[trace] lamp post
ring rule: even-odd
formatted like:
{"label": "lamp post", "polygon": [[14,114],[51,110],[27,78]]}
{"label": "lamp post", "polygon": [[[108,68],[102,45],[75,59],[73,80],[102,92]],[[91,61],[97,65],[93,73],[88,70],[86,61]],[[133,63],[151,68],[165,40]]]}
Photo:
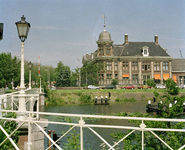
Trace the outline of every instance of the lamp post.
{"label": "lamp post", "polygon": [[32,65],[31,60],[28,64],[29,72],[29,89],[31,89],[31,71],[33,63]]}
{"label": "lamp post", "polygon": [[[81,84],[80,81],[81,83],[80,78],[80,67],[79,70],[79,88]],[[81,60],[77,59],[79,62],[79,68],[80,66],[80,61]]]}
{"label": "lamp post", "polygon": [[15,23],[17,27],[18,33],[18,35],[21,41],[21,78],[20,85],[19,100],[19,107],[18,111],[26,111],[25,100],[25,93],[24,89],[25,91],[24,78],[24,42],[28,35],[29,30],[30,26],[31,28],[30,23],[26,22],[25,19],[24,14],[21,18],[21,21],[19,21]]}

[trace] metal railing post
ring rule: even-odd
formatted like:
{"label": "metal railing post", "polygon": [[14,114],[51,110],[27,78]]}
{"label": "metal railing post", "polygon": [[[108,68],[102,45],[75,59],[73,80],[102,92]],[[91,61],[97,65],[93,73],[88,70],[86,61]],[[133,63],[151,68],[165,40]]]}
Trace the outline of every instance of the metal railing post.
{"label": "metal railing post", "polygon": [[37,98],[37,121],[39,118],[39,113],[38,115],[39,109],[39,95]]}
{"label": "metal railing post", "polygon": [[142,125],[141,123],[140,127],[142,131],[142,150],[144,150],[144,128],[147,126],[143,123],[143,119],[142,121]]}
{"label": "metal railing post", "polygon": [[31,150],[32,143],[31,140],[31,132],[32,128],[31,124],[32,118],[32,114],[29,113],[28,122],[28,144],[27,142],[28,146],[28,150]]}
{"label": "metal railing post", "polygon": [[8,108],[7,107],[7,95],[5,95],[4,100],[4,109]]}
{"label": "metal railing post", "polygon": [[11,110],[13,110],[13,95],[11,95]]}
{"label": "metal railing post", "polygon": [[80,127],[80,140],[81,146],[81,150],[83,150],[83,126],[85,123],[82,119],[82,117],[80,117],[79,125]]}

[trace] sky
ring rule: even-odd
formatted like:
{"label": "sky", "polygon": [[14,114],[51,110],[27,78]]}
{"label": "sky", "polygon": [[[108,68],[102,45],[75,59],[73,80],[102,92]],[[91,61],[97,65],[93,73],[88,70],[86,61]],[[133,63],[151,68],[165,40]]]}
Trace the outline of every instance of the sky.
{"label": "sky", "polygon": [[64,65],[68,65],[72,70],[82,66],[82,59],[83,55],[90,54],[97,50],[97,46],[96,42],[99,38],[99,34],[103,31],[104,19],[101,15],[105,15],[106,30],[110,33],[113,44],[124,44],[124,35],[128,33],[128,41],[137,42],[154,42],[154,35],[158,35],[158,41],[162,48],[167,49],[167,53],[174,58],[181,58],[180,52],[181,50],[183,58],[185,58],[185,0],[0,0],[0,23],[4,23],[3,34],[3,40],[0,41],[0,53],[5,52],[10,52],[14,56],[20,57],[21,53],[21,42],[19,38],[15,22],[20,21],[23,14],[26,18],[26,21],[30,23],[31,25],[27,39],[25,41],[24,54],[25,60],[33,62],[38,62],[38,57],[40,56],[41,65],[46,65],[56,67],[59,61],[63,62]]}

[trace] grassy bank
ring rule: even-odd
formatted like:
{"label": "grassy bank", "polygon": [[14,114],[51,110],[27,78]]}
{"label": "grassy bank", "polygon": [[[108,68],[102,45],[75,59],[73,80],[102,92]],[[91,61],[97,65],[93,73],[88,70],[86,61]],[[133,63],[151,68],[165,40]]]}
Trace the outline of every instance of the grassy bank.
{"label": "grassy bank", "polygon": [[[148,99],[152,100],[154,96],[152,92],[156,91],[162,94],[163,93],[165,92],[165,89],[135,89],[131,90],[125,89],[106,89],[102,90],[98,89],[94,90],[87,90],[83,89],[81,90],[51,90],[49,93],[49,98],[46,99],[46,104],[58,105],[67,104],[89,103],[94,103],[93,99],[94,100],[97,95],[98,100],[99,99],[100,99],[102,95],[105,99],[106,96],[109,97],[109,91],[111,95],[110,100],[110,102],[133,102],[137,100],[147,101]],[[185,93],[185,89],[181,89],[180,91],[180,95],[182,95]]]}

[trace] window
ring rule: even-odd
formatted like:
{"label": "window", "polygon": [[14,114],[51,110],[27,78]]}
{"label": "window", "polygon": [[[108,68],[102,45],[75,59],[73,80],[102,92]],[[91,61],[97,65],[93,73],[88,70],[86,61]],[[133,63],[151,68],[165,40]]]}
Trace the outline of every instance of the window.
{"label": "window", "polygon": [[136,74],[132,74],[132,82],[133,84],[137,84],[138,82],[138,75]]}
{"label": "window", "polygon": [[150,75],[143,75],[143,80],[145,80],[150,79]]}
{"label": "window", "polygon": [[115,70],[118,70],[118,64],[119,63],[115,62]]}
{"label": "window", "polygon": [[118,74],[115,74],[115,79],[118,79]]}
{"label": "window", "polygon": [[99,48],[99,54],[101,55],[105,54],[103,52],[103,45],[100,45]]}
{"label": "window", "polygon": [[154,62],[154,71],[160,70],[160,62]]}
{"label": "window", "polygon": [[132,64],[132,70],[137,70],[137,65],[138,67],[137,61],[133,61]]}
{"label": "window", "polygon": [[110,55],[111,54],[110,51],[110,45],[106,45],[106,55]]}
{"label": "window", "polygon": [[129,77],[123,77],[123,84],[128,84],[129,82]]}
{"label": "window", "polygon": [[168,70],[168,62],[163,62],[163,70]]}
{"label": "window", "polygon": [[123,70],[128,70],[128,61],[123,61]]}
{"label": "window", "polygon": [[142,52],[143,56],[149,56],[148,48],[150,47],[145,46],[142,48],[143,52],[143,54]]}
{"label": "window", "polygon": [[111,66],[112,66],[111,62],[107,62],[107,70],[111,70]]}
{"label": "window", "polygon": [[111,84],[112,76],[112,74],[107,74],[107,84]]}
{"label": "window", "polygon": [[146,70],[144,71],[150,70],[150,62],[146,62],[148,61],[144,62],[146,61],[142,62],[142,70]]}

